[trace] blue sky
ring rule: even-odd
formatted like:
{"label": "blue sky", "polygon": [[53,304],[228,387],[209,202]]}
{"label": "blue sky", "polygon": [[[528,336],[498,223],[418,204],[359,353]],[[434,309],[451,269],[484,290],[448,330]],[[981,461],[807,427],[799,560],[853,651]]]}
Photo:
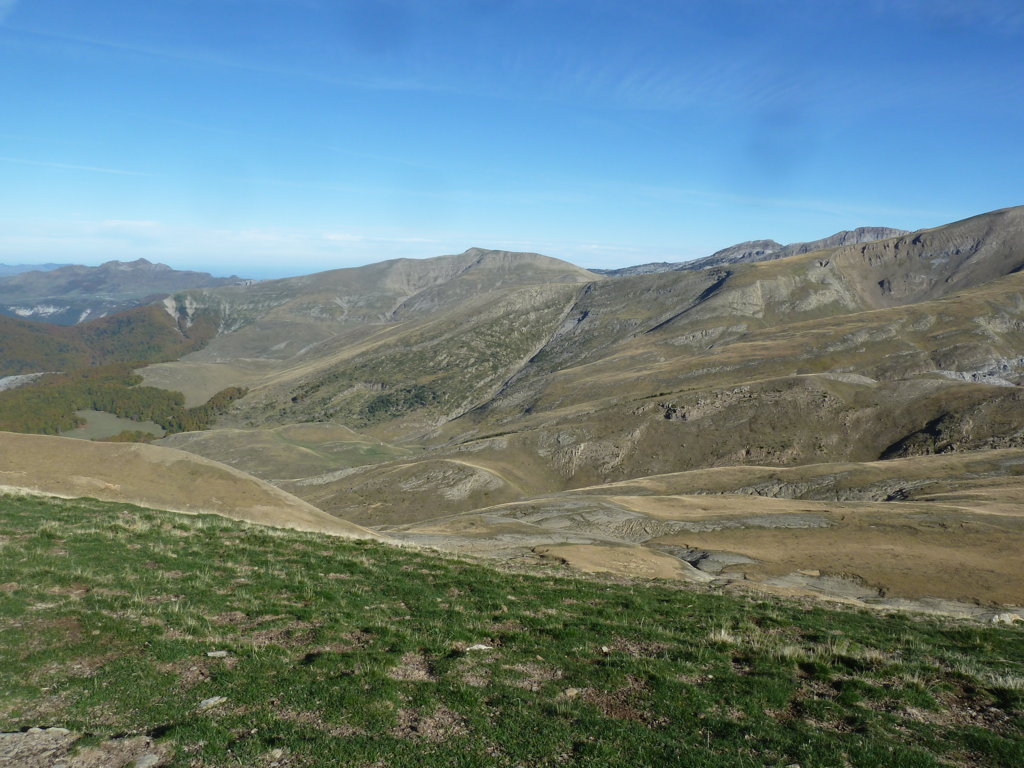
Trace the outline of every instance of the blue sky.
{"label": "blue sky", "polygon": [[95,262],[143,257],[175,266],[258,277],[296,274],[402,256],[422,257],[459,252],[470,246],[537,251],[590,267],[695,258],[746,239],[809,240],[863,224],[918,229],[1024,202],[1024,2],[1007,0],[334,0],[0,0],[0,263]]}

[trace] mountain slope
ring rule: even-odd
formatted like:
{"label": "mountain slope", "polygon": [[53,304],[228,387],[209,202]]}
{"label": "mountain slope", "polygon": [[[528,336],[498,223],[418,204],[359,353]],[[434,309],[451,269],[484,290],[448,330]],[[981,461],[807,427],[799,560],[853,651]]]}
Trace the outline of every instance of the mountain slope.
{"label": "mountain slope", "polygon": [[[997,211],[928,230],[870,242],[850,243],[838,238],[822,250],[727,266],[591,280],[580,270],[539,256],[477,252],[420,263],[394,262],[304,279],[180,294],[167,305],[183,327],[200,307],[226,318],[212,344],[182,361],[148,368],[147,381],[177,388],[246,383],[250,391],[212,433],[171,437],[168,445],[235,462],[333,514],[437,547],[561,559],[589,565],[624,558],[625,569],[686,544],[721,558],[741,554],[751,562],[735,570],[770,585],[865,597],[843,579],[805,582],[794,572],[824,570],[844,552],[846,569],[874,587],[920,601],[930,583],[942,598],[1018,600],[1009,583],[1020,570],[1012,550],[1021,524],[1012,507],[1021,496],[1015,472],[1001,465],[1006,487],[982,483],[981,471],[945,458],[1024,445],[1024,208]],[[802,476],[808,490],[800,499],[755,500],[738,486],[716,502],[699,501],[711,487],[691,478],[691,486],[654,494],[613,490],[623,483],[643,484],[658,476],[771,467],[794,473],[810,465],[865,463],[864,474],[878,474],[877,462],[901,457],[945,467],[948,485],[898,507],[883,499],[918,492],[895,477],[886,497],[840,497],[835,484]],[[890,537],[922,562],[903,579],[883,579],[885,535],[875,532],[897,514],[904,528]],[[350,429],[333,446],[282,439],[289,424],[313,421]],[[774,522],[719,530],[717,519],[744,511]],[[802,542],[803,559],[770,554],[789,536]],[[789,531],[803,501],[816,527]],[[940,577],[944,561],[955,562],[967,581]],[[985,547],[999,552],[999,569],[984,570]],[[376,461],[363,460],[376,443]]]}
{"label": "mountain slope", "polygon": [[163,264],[154,264],[143,258],[132,262],[110,261],[96,267],[73,265],[62,266],[46,271],[33,270],[0,277],[0,314],[14,317],[35,319],[62,325],[72,325],[124,311],[153,301],[171,293],[192,288],[212,287],[243,282],[238,277],[216,278],[207,273],[175,270]]}
{"label": "mountain slope", "polygon": [[[196,400],[225,381],[225,367],[254,390],[252,418],[262,421],[283,408],[282,418],[306,421],[341,413],[361,423],[420,404],[428,406],[433,420],[465,411],[487,396],[545,341],[549,326],[555,325],[581,285],[594,279],[588,271],[541,255],[471,249],[462,254],[422,260],[400,260],[253,285],[179,294],[167,303],[180,326],[187,328],[195,314],[204,310],[220,315],[222,332],[202,351],[188,356],[180,363],[143,370],[147,383],[181,390]],[[392,396],[370,403],[390,387]]]}
{"label": "mountain slope", "polygon": [[[808,461],[870,459],[951,407],[970,411],[990,400],[1016,413],[1015,391],[1001,387],[1024,370],[1024,305],[1020,300],[1024,209],[1006,209],[913,235],[725,268],[646,275],[580,284],[586,273],[550,259],[474,252],[427,262],[395,262],[266,285],[187,294],[176,301],[217,305],[233,329],[184,361],[146,372],[148,383],[169,385],[202,367],[254,370],[237,418],[252,424],[331,419],[385,438],[433,434],[435,440],[462,442],[490,432],[515,432],[536,454],[562,423],[577,436],[563,440],[569,453],[584,451],[568,475],[583,483],[660,472],[722,461]],[[694,432],[679,448],[652,450],[648,434],[686,434],[702,412],[705,438]],[[844,442],[839,433],[862,429],[864,438]],[[1013,436],[990,419],[990,437]],[[592,450],[609,453],[607,461],[583,458]]]}

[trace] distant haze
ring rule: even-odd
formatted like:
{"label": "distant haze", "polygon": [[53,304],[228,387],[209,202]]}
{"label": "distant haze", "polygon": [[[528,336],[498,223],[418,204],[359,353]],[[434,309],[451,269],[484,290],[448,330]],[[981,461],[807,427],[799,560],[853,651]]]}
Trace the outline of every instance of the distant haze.
{"label": "distant haze", "polygon": [[[751,261],[780,258],[794,254],[850,242],[864,242],[907,233],[903,230],[880,227],[862,227],[852,231],[844,231],[816,240],[799,242],[784,246],[772,240],[749,241],[729,246],[709,255],[683,261],[648,263],[638,265],[626,264],[614,269],[601,269],[591,264],[590,268],[597,272],[615,276],[667,271],[686,268],[700,268],[739,261]],[[302,263],[283,260],[278,263],[254,263],[247,277],[251,279],[270,279],[303,275],[347,265],[317,265],[309,272],[302,272]],[[28,265],[0,265],[0,278],[33,270],[50,271],[69,266],[56,264]],[[213,272],[213,276],[218,278],[235,277],[217,269],[217,265],[203,265]],[[131,264],[137,268],[139,264],[150,265],[142,258]],[[431,258],[442,254],[429,254],[410,258]],[[120,262],[103,262],[107,266],[114,266]],[[587,267],[587,263],[577,263],[577,266]],[[0,284],[0,300],[4,287]],[[167,290],[179,290],[182,286]],[[162,268],[168,265],[155,265]]]}

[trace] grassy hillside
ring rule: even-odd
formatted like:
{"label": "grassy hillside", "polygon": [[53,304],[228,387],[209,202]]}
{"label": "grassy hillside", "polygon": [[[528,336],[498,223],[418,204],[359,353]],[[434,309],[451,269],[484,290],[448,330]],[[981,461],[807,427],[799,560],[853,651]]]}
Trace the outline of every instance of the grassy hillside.
{"label": "grassy hillside", "polygon": [[226,465],[183,452],[154,445],[88,441],[70,438],[0,432],[0,487],[69,498],[88,496],[116,503],[136,504],[192,514],[218,514],[237,520],[342,536],[375,537],[373,533],[332,516],[271,485]]}
{"label": "grassy hillside", "polygon": [[945,623],[666,588],[655,584],[615,583],[495,571],[470,563],[382,546],[91,501],[2,497],[0,510],[0,731],[59,725],[72,730],[0,737],[26,749],[48,738],[61,743],[51,761],[77,739],[80,760],[115,753],[153,765],[184,766],[738,766],[1008,766],[1024,762],[1024,636],[1018,628]]}

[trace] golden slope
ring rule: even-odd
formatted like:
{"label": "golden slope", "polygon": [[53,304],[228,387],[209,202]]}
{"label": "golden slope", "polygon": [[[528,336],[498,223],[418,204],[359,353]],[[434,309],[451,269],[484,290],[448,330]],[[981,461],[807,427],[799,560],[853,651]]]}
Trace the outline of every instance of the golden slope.
{"label": "golden slope", "polygon": [[354,538],[381,538],[378,534],[334,517],[279,489],[229,466],[177,450],[142,444],[101,443],[68,438],[0,432],[0,487],[6,490],[18,490],[67,497],[89,497],[193,514],[210,513],[263,525],[319,532]]}

